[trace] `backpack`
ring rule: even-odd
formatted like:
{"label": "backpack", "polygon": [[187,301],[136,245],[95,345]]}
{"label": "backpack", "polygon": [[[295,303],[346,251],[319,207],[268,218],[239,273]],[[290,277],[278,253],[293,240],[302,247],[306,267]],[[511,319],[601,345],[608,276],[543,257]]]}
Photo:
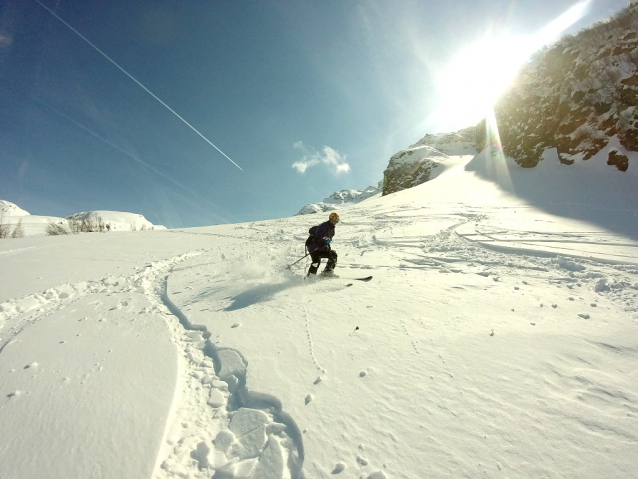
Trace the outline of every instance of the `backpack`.
{"label": "backpack", "polygon": [[305,244],[306,250],[308,250],[309,246],[315,235],[316,230],[318,226],[314,226],[309,229],[309,237],[306,239]]}

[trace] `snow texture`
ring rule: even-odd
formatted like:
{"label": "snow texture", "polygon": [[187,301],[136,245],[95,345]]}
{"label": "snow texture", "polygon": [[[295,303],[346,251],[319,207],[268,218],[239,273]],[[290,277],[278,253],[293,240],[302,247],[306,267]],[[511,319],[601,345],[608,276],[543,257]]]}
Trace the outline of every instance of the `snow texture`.
{"label": "snow texture", "polygon": [[[533,170],[493,168],[489,155],[462,156],[434,179],[416,187],[344,207],[334,240],[340,278],[313,282],[302,280],[307,262],[284,269],[301,256],[310,221],[304,216],[232,225],[121,234],[37,237],[0,242],[0,478],[137,477],[172,478],[306,478],[547,477],[634,478],[638,453],[638,236],[634,211],[625,209],[638,194],[623,184],[636,178],[613,169],[577,168],[569,172],[588,196],[571,187],[556,190],[549,177],[561,179],[559,166],[544,178],[549,157]],[[614,188],[589,188],[594,181],[633,192],[634,197],[615,196]],[[521,197],[515,192],[527,182],[535,184]],[[374,280],[364,283],[347,279],[373,274]]]}
{"label": "snow texture", "polygon": [[69,230],[69,220],[81,221],[87,219],[94,221],[99,217],[105,224],[109,224],[109,232],[120,231],[159,230],[167,229],[161,225],[155,225],[146,219],[143,215],[132,213],[100,210],[76,213],[63,218],[52,216],[47,216],[31,215],[14,204],[4,200],[0,200],[0,224],[6,224],[14,227],[20,222],[25,236],[39,236],[46,235],[47,226],[51,223],[58,224]]}
{"label": "snow texture", "polygon": [[370,186],[362,190],[343,190],[334,193],[318,203],[312,203],[305,206],[296,214],[298,215],[302,215],[332,211],[344,205],[359,203],[365,200],[381,193],[382,185],[382,181],[376,186]]}
{"label": "snow texture", "polygon": [[9,216],[25,216],[30,214],[28,212],[20,208],[15,204],[5,200],[0,200],[0,217]]}

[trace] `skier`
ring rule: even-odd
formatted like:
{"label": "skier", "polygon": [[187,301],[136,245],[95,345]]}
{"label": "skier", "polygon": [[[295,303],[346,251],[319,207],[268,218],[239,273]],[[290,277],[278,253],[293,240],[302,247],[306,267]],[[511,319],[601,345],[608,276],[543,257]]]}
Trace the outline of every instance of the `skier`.
{"label": "skier", "polygon": [[318,269],[322,258],[329,258],[326,266],[321,274],[327,276],[334,275],[334,271],[337,261],[337,253],[331,249],[330,244],[335,232],[335,226],[340,220],[339,215],[334,212],[329,215],[328,221],[322,223],[316,227],[314,234],[307,243],[308,248],[312,261],[308,271],[308,275],[316,275]]}

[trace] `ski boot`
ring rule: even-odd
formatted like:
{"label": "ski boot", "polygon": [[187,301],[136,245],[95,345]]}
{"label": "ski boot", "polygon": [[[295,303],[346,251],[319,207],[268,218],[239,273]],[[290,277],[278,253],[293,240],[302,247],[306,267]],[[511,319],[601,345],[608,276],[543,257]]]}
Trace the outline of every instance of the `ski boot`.
{"label": "ski boot", "polygon": [[330,269],[327,267],[322,271],[321,276],[324,278],[338,278],[339,276],[335,274],[333,269]]}

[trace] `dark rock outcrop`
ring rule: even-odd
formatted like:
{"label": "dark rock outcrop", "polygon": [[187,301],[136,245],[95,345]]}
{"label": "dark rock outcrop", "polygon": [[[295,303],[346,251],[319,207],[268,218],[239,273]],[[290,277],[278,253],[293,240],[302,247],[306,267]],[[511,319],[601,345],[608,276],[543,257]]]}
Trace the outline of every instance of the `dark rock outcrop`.
{"label": "dark rock outcrop", "polygon": [[[638,112],[636,106],[638,102],[638,3],[634,3],[607,22],[598,24],[539,52],[524,68],[495,106],[497,128],[505,155],[512,158],[523,167],[536,167],[546,148],[556,148],[561,162],[567,164],[590,159],[602,149],[610,145],[608,164],[624,172],[631,166],[625,153],[638,150]],[[477,150],[481,151],[491,142],[498,142],[493,126],[483,121],[478,126]]]}

